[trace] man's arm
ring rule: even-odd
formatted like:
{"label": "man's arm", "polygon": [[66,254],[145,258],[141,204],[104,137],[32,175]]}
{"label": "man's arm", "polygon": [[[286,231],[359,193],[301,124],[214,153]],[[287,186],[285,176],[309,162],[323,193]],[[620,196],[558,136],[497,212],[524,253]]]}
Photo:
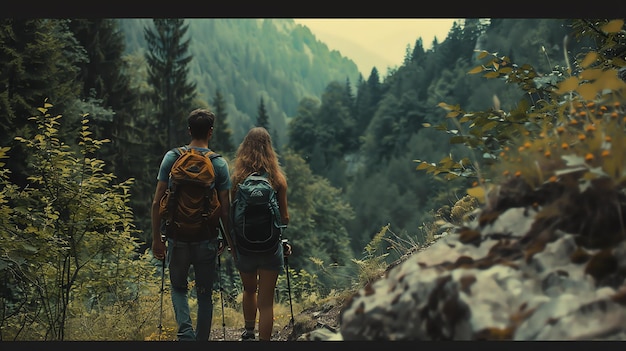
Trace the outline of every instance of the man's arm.
{"label": "man's arm", "polygon": [[236,253],[235,249],[234,244],[230,235],[230,223],[229,219],[230,203],[230,193],[228,189],[218,191],[218,196],[220,203],[221,209],[220,215],[220,219],[222,226],[224,239],[226,239],[232,255],[236,260]]}
{"label": "man's arm", "polygon": [[151,208],[152,233],[152,237],[153,241],[152,244],[153,256],[160,260],[164,259],[165,255],[165,245],[162,240],[160,231],[161,221],[161,217],[159,212],[159,208],[160,200],[164,194],[167,188],[167,182],[158,180]]}

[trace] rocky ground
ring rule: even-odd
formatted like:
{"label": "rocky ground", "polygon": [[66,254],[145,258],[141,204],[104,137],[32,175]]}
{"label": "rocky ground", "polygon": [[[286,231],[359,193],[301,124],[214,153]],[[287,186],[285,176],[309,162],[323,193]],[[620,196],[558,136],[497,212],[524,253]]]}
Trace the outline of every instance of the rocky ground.
{"label": "rocky ground", "polygon": [[[280,328],[275,326],[271,341],[317,341],[322,340],[333,341],[337,341],[341,340],[339,331],[340,321],[340,315],[344,302],[336,299],[335,301],[327,302],[321,306],[312,307],[304,310],[298,314],[294,315],[294,323]],[[224,334],[224,329],[219,327],[212,329],[211,336],[211,341],[239,341],[241,335],[243,331],[243,327],[226,327]],[[428,248],[442,236],[436,235],[434,240],[420,247],[416,247],[396,262],[390,265],[387,269],[388,270],[406,260],[411,256],[424,251]],[[442,228],[446,228],[445,224]]]}
{"label": "rocky ground", "polygon": [[[341,303],[331,303],[318,308],[312,308],[304,311],[294,316],[294,321],[293,325],[288,325],[281,328],[276,327],[272,336],[272,341],[302,341],[315,340],[321,337],[325,339],[329,338],[339,330],[339,316],[341,309]],[[225,332],[223,328],[213,328],[211,335],[211,341],[239,341],[243,328],[239,327],[226,327]]]}

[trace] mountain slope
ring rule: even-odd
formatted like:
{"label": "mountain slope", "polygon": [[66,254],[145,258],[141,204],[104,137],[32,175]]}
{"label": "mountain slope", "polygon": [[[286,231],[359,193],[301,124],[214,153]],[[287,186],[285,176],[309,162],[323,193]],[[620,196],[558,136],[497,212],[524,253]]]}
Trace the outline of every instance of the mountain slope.
{"label": "mountain slope", "polygon": [[[292,19],[252,19],[248,18],[228,19],[194,18],[186,20],[189,25],[190,51],[194,58],[190,67],[190,79],[196,81],[199,97],[210,105],[218,88],[227,102],[229,124],[233,130],[234,143],[238,143],[250,127],[255,123],[258,105],[262,97],[270,118],[270,124],[277,133],[279,146],[287,141],[286,127],[288,119],[296,115],[299,101],[305,97],[319,97],[330,81],[345,82],[348,78],[354,87],[361,75],[355,63],[316,39],[308,28],[295,23]],[[151,19],[119,19],[121,28],[127,39],[127,54],[142,55],[146,47],[143,36],[145,27],[153,25]]]}

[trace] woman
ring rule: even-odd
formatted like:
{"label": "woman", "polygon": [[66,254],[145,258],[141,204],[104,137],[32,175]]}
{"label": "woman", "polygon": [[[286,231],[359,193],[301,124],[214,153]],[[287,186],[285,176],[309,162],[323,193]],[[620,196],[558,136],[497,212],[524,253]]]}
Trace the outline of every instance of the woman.
{"label": "woman", "polygon": [[[245,325],[241,340],[246,341],[255,340],[255,325],[257,310],[259,314],[259,341],[270,341],[273,327],[273,313],[274,293],[278,276],[284,269],[284,256],[291,255],[291,248],[290,244],[279,245],[275,252],[268,254],[248,254],[237,249],[236,240],[234,244],[236,251],[236,266],[240,274],[244,290],[242,303]],[[230,197],[234,199],[239,184],[250,174],[256,172],[267,175],[270,182],[276,191],[283,226],[288,225],[289,217],[287,206],[287,184],[286,177],[278,161],[278,157],[272,145],[271,136],[264,127],[254,127],[248,133],[238,148],[231,178],[233,183]]]}

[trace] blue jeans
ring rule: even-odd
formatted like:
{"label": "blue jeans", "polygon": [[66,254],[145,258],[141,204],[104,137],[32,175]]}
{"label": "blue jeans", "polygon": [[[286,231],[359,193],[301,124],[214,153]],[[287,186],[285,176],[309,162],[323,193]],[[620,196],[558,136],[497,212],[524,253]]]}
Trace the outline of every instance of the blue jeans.
{"label": "blue jeans", "polygon": [[[184,242],[167,239],[167,259],[169,270],[172,302],[178,327],[178,340],[185,341],[208,341],[210,336],[213,308],[212,293],[216,270],[218,243],[217,239],[207,240],[196,242]],[[188,287],[191,265],[193,269],[197,299],[197,318],[195,332],[192,324],[188,300],[190,291]]]}

